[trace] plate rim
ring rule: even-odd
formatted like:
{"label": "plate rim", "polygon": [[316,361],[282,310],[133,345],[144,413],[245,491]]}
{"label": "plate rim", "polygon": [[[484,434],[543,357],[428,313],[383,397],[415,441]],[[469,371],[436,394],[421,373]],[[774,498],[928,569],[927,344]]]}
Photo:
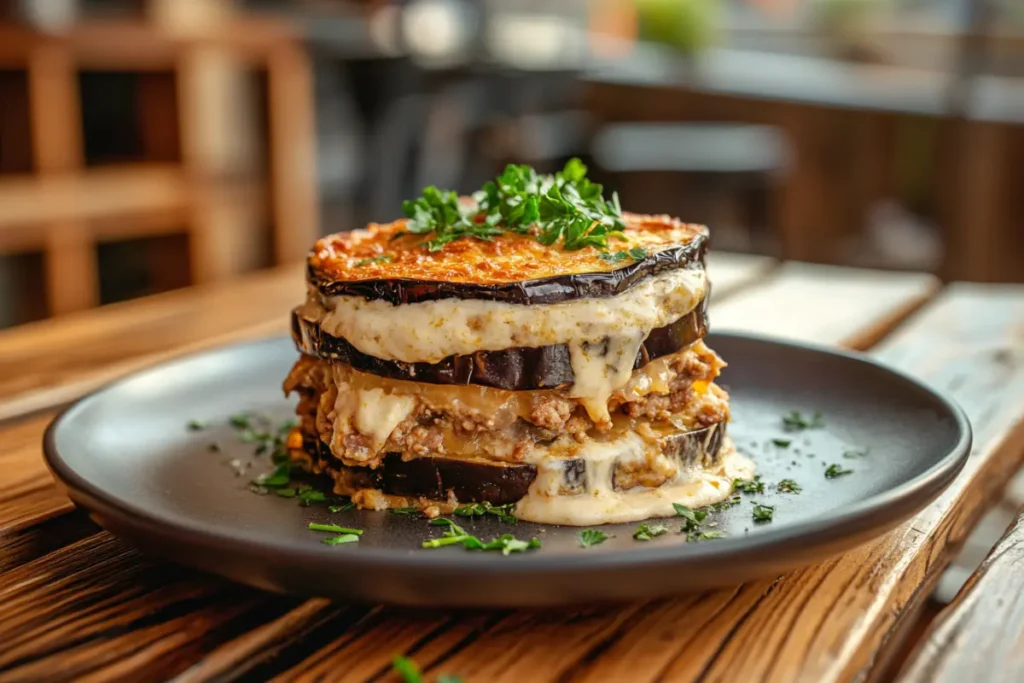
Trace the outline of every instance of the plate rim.
{"label": "plate rim", "polygon": [[[155,514],[110,494],[80,475],[60,454],[56,444],[58,431],[91,401],[133,379],[185,363],[254,347],[279,344],[290,338],[280,335],[226,344],[170,358],[106,382],[64,407],[49,423],[43,435],[43,458],[55,479],[64,486],[73,502],[102,517],[115,518],[118,527],[167,539],[176,544],[206,547],[216,551],[265,556],[269,552],[292,561],[369,569],[385,564],[435,571],[460,570],[471,564],[481,579],[514,573],[520,576],[570,571],[622,570],[642,566],[699,564],[711,558],[729,560],[810,543],[814,545],[838,536],[879,535],[874,529],[892,528],[934,500],[959,475],[970,455],[974,433],[965,412],[950,396],[915,377],[863,353],[765,335],[725,331],[712,333],[711,337],[736,339],[840,357],[871,366],[929,395],[945,408],[959,432],[955,446],[916,477],[816,519],[789,523],[751,535],[731,536],[709,543],[678,545],[645,544],[628,552],[618,551],[582,555],[569,553],[498,556],[486,553],[410,553],[410,549],[368,547],[344,553],[317,543],[287,542],[269,543],[231,537],[227,531],[212,531]],[[924,506],[912,502],[925,499]]]}

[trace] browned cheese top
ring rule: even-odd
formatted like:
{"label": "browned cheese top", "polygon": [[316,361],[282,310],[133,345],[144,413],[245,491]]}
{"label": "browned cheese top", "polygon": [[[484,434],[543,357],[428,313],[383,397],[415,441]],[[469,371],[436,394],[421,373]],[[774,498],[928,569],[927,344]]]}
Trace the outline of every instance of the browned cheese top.
{"label": "browned cheese top", "polygon": [[[323,279],[344,282],[364,280],[397,279],[484,284],[509,283],[561,275],[614,271],[631,261],[609,261],[594,247],[566,251],[559,243],[548,246],[541,244],[533,234],[504,233],[489,240],[466,238],[447,243],[442,249],[431,253],[423,243],[431,238],[429,234],[403,234],[407,220],[402,219],[386,224],[370,224],[367,228],[325,236],[316,243],[309,258],[309,264]],[[642,247],[650,254],[686,244],[700,236],[707,236],[707,227],[684,223],[673,217],[624,213],[624,238],[609,238],[609,253]]]}

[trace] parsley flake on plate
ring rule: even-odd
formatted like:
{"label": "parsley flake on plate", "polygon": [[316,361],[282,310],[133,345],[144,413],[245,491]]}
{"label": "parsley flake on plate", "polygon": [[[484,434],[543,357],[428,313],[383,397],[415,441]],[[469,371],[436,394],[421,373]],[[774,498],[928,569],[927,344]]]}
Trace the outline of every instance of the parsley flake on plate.
{"label": "parsley flake on plate", "polygon": [[603,543],[608,537],[604,532],[594,529],[587,529],[577,532],[577,537],[581,547],[586,548]]}
{"label": "parsley flake on plate", "polygon": [[761,475],[755,475],[755,477],[751,480],[734,479],[734,488],[739,491],[749,494],[757,494],[764,493],[765,487]]}
{"label": "parsley flake on plate", "polygon": [[808,429],[819,429],[825,427],[824,416],[819,412],[815,412],[809,416],[805,416],[799,411],[793,410],[783,416],[782,420],[784,429],[789,432],[802,431]]}
{"label": "parsley flake on plate", "polygon": [[726,537],[726,533],[715,530],[709,530],[707,531],[701,531],[687,536],[687,542],[699,542],[724,538]]}
{"label": "parsley flake on plate", "polygon": [[682,517],[685,521],[680,531],[689,533],[697,531],[706,518],[708,513],[704,510],[695,510],[674,502],[673,507],[677,516]]}
{"label": "parsley flake on plate", "polygon": [[803,489],[793,479],[782,479],[777,486],[777,491],[781,493],[800,493]]}
{"label": "parsley flake on plate", "polygon": [[830,464],[825,471],[825,477],[829,479],[837,478],[846,475],[851,474],[854,470],[844,469],[840,464]]}
{"label": "parsley flake on plate", "polygon": [[637,541],[649,541],[656,537],[664,534],[668,532],[668,527],[663,524],[642,523],[638,527],[633,536]]}
{"label": "parsley flake on plate", "polygon": [[752,512],[752,516],[754,521],[759,523],[772,521],[775,509],[774,506],[765,505],[757,503],[755,503]]}
{"label": "parsley flake on plate", "polygon": [[514,515],[515,503],[511,503],[500,506],[495,506],[488,502],[473,503],[457,507],[452,513],[457,516],[468,517],[491,515],[495,516],[503,522],[515,524],[518,520]]}
{"label": "parsley flake on plate", "polygon": [[444,518],[439,518],[430,521],[431,526],[443,526],[447,527],[440,538],[436,538],[425,541],[421,544],[423,548],[431,549],[454,545],[461,545],[468,550],[500,551],[506,556],[514,552],[522,552],[540,547],[541,543],[537,538],[533,538],[528,541],[520,540],[510,534],[505,534],[491,541],[485,542],[471,534],[451,520]]}

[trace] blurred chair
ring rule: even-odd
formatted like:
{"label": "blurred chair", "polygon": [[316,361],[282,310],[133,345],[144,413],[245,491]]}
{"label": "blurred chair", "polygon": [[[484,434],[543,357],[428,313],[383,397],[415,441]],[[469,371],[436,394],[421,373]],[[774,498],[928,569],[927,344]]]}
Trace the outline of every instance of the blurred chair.
{"label": "blurred chair", "polygon": [[[668,213],[711,225],[719,248],[765,252],[777,252],[771,200],[773,189],[783,176],[789,163],[790,152],[783,133],[772,126],[723,123],[618,123],[604,125],[595,134],[591,148],[597,174],[615,174],[623,204],[633,211]],[[671,205],[665,203],[664,197],[672,197]]]}

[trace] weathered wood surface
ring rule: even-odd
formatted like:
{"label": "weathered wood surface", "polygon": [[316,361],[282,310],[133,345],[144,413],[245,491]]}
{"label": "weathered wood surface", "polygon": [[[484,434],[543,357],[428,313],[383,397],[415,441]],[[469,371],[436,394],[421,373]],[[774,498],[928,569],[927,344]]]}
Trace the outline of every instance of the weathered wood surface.
{"label": "weathered wood surface", "polygon": [[754,287],[739,292],[711,311],[713,329],[720,331],[738,331],[770,335],[792,340],[844,346],[857,349],[866,349],[896,324],[916,309],[939,289],[939,281],[932,275],[855,269],[792,262],[785,264]]}
{"label": "weathered wood surface", "polygon": [[979,569],[964,586],[955,599],[937,619],[904,669],[901,681],[928,683],[995,682],[1024,680],[1024,515],[1021,515]]}
{"label": "weathered wood surface", "polygon": [[[0,427],[0,460],[6,474],[0,496],[0,680],[37,680],[41,677],[86,680],[228,680],[240,675],[249,680],[366,680],[386,675],[393,655],[408,652],[428,671],[427,681],[442,673],[460,674],[467,680],[845,680],[869,674],[898,621],[928,590],[951,555],[950,545],[968,532],[1022,452],[1021,430],[1014,430],[1024,405],[1024,331],[1024,288],[988,288],[956,285],[906,323],[878,351],[879,356],[953,393],[968,410],[977,431],[977,446],[966,471],[946,494],[904,527],[853,553],[778,578],[709,593],[627,606],[551,611],[484,611],[461,613],[358,607],[267,595],[177,568],[149,562],[74,512],[42,466],[39,438],[50,414],[20,417]],[[893,320],[891,310],[908,310],[918,303],[922,291],[912,282],[899,299],[856,319],[874,335]],[[784,305],[777,288],[764,287],[774,306]],[[737,290],[733,297],[748,296],[762,287],[762,282]],[[812,306],[804,311],[809,318],[829,314]],[[88,377],[103,366],[97,362],[77,377]],[[129,320],[111,327],[114,334],[134,324]],[[157,354],[180,348],[166,345]],[[726,308],[731,296],[715,305]],[[91,344],[102,347],[101,334]]]}
{"label": "weathered wood surface", "polygon": [[286,332],[288,323],[287,313],[304,296],[303,269],[297,265],[258,273],[230,283],[213,284],[104,307],[100,309],[29,324],[0,334],[0,420],[65,403],[117,377],[176,355],[241,339]]}

